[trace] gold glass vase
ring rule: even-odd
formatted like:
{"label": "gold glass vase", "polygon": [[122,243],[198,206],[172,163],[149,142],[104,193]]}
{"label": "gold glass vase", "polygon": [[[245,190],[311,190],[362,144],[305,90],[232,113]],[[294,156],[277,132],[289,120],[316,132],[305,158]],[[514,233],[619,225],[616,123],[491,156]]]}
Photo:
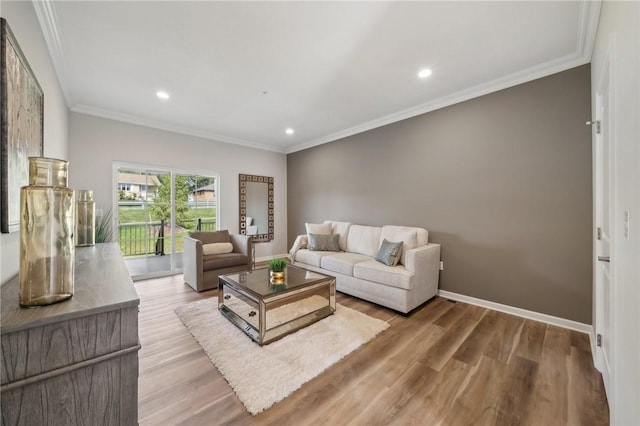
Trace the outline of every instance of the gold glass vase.
{"label": "gold glass vase", "polygon": [[73,232],[74,228],[73,191],[67,187],[68,161],[41,157],[29,157],[29,185],[21,188],[20,261],[20,305],[26,307],[52,304],[72,297],[74,288],[74,249]]}
{"label": "gold glass vase", "polygon": [[89,190],[75,190],[76,207],[75,238],[76,246],[91,246],[95,245],[95,204],[93,198],[93,191]]}

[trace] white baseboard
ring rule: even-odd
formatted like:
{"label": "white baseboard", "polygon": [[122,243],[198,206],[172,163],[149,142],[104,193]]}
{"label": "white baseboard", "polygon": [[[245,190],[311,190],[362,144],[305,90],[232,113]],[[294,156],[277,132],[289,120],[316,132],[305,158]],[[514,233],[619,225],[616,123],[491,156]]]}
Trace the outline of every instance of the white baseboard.
{"label": "white baseboard", "polygon": [[286,254],[274,255],[256,258],[255,261],[256,263],[270,260],[278,258],[287,258],[288,260],[288,253]]}
{"label": "white baseboard", "polygon": [[444,290],[438,290],[438,295],[441,297],[471,304],[529,319],[549,324],[571,330],[588,334],[589,336],[593,355],[595,352],[593,338],[593,329],[592,325],[582,323],[550,315],[489,301],[455,293]]}

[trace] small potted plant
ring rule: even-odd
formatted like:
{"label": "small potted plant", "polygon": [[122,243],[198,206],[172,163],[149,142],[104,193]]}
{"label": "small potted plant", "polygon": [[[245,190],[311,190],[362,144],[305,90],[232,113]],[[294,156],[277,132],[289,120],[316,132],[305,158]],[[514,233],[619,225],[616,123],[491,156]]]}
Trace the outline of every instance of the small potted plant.
{"label": "small potted plant", "polygon": [[276,258],[278,259],[273,259],[268,262],[268,267],[270,271],[270,275],[272,279],[277,280],[284,280],[286,267],[288,266],[288,261],[284,258]]}

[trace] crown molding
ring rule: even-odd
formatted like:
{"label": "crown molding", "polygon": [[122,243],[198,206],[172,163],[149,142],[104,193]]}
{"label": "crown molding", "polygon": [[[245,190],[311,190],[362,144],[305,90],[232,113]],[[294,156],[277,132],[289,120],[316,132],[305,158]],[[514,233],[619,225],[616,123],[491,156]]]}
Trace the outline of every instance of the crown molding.
{"label": "crown molding", "polygon": [[573,54],[562,58],[543,64],[485,83],[445,96],[429,102],[394,113],[361,124],[320,138],[291,147],[284,152],[288,154],[320,145],[370,130],[423,114],[462,102],[537,79],[576,67],[591,61]]}
{"label": "crown molding", "polygon": [[600,15],[601,5],[601,0],[584,0],[581,4],[577,41],[576,54],[586,59],[590,62],[595,44],[597,33],[597,29]]}
{"label": "crown molding", "polygon": [[255,149],[279,153],[284,153],[284,151],[275,147],[228,136],[213,133],[202,130],[192,128],[173,124],[148,118],[113,111],[82,104],[72,106],[71,111],[84,114],[137,125],[182,134],[211,140],[219,142],[237,145]]}
{"label": "crown molding", "polygon": [[33,5],[49,52],[58,81],[63,93],[66,103],[69,108],[73,105],[73,101],[70,88],[66,78],[68,69],[62,44],[59,35],[56,14],[51,0],[32,0]]}
{"label": "crown molding", "polygon": [[575,53],[566,56],[543,64],[537,65],[525,70],[481,84],[429,102],[372,120],[353,127],[336,132],[323,137],[299,144],[289,148],[284,152],[288,154],[317,146],[393,123],[491,93],[570,69],[590,62],[595,43],[601,6],[601,0],[584,0],[581,4],[576,47]]}

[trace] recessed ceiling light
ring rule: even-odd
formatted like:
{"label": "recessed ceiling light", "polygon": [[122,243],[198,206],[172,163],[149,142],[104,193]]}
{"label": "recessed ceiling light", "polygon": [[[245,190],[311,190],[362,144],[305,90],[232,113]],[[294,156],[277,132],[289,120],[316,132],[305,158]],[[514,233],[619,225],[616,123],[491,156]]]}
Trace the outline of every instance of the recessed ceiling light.
{"label": "recessed ceiling light", "polygon": [[420,70],[418,74],[418,77],[423,79],[428,77],[432,74],[432,70],[430,69],[426,68],[421,70]]}
{"label": "recessed ceiling light", "polygon": [[156,94],[157,97],[164,100],[168,100],[170,97],[168,93],[164,91],[157,91]]}
{"label": "recessed ceiling light", "polygon": [[294,134],[294,130],[291,128],[287,128],[285,131],[286,134],[288,135],[292,135]]}

